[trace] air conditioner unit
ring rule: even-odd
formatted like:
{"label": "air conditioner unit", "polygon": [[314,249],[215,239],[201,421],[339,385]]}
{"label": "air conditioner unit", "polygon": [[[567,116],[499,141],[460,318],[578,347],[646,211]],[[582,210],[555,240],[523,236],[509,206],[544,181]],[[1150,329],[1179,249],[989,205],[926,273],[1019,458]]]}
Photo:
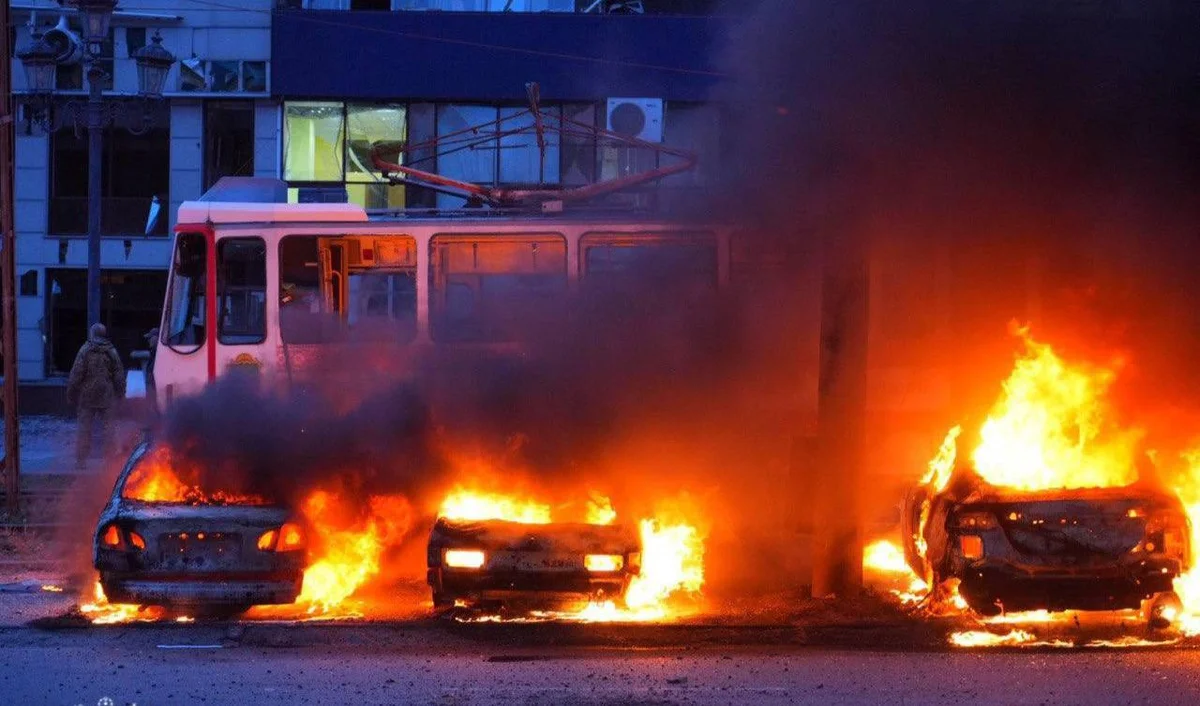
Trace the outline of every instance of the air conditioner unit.
{"label": "air conditioner unit", "polygon": [[607,130],[648,142],[659,143],[663,138],[663,102],[661,98],[609,98],[607,104]]}

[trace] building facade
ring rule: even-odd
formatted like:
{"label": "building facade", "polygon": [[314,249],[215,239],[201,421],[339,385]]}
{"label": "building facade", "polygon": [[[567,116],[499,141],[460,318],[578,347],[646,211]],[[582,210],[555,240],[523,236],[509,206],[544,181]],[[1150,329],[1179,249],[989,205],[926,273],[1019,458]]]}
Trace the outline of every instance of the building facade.
{"label": "building facade", "polygon": [[[462,199],[418,187],[389,185],[371,168],[370,151],[379,141],[426,142],[514,115],[527,106],[526,83],[539,83],[543,109],[592,126],[611,127],[611,110],[623,100],[640,105],[644,139],[698,152],[701,165],[633,197],[639,205],[664,203],[718,179],[722,116],[709,95],[717,79],[714,63],[725,21],[710,14],[716,2],[539,0],[243,0],[233,3],[193,0],[122,0],[101,53],[110,79],[104,99],[132,105],[130,122],[104,130],[102,195],[102,319],[131,368],[161,310],[177,205],[198,197],[221,176],[265,176],[285,179],[293,200],[344,198],[371,208],[458,208]],[[87,139],[83,129],[42,130],[32,119],[17,124],[16,161],[19,374],[25,387],[60,385],[86,332]],[[659,165],[663,156],[619,153],[584,137],[550,137],[543,153],[531,138],[497,136],[492,143],[456,152],[437,149],[407,157],[414,166],[467,181],[494,185],[583,184]],[[28,44],[35,27],[65,48],[55,76],[54,104],[85,100],[87,87],[78,53],[79,17],[50,0],[12,3],[15,50]],[[138,100],[134,53],[157,32],[176,59],[160,102]],[[31,101],[19,61],[11,60],[18,104]]]}
{"label": "building facade", "polygon": [[[182,201],[195,198],[222,175],[277,174],[277,103],[269,97],[271,0],[243,0],[238,3],[123,0],[114,15],[108,40],[102,45],[102,66],[109,75],[104,94],[105,101],[126,103],[125,121],[104,130],[102,163],[102,318],[128,366],[136,366],[134,352],[148,348],[143,334],[157,325],[164,293],[174,211]],[[60,384],[86,334],[87,181],[88,159],[86,130],[68,122],[55,131],[43,129],[19,111],[15,142],[15,220],[18,273],[18,371],[25,387]],[[35,28],[63,50],[55,70],[54,111],[62,117],[67,102],[86,100],[87,87],[82,63],[79,15],[50,1],[16,2],[10,5],[15,24],[14,49],[26,47]],[[151,40],[157,30],[165,47],[177,57],[160,101],[137,100],[137,70],[131,54]],[[17,103],[26,105],[30,98],[19,60],[11,60]]]}

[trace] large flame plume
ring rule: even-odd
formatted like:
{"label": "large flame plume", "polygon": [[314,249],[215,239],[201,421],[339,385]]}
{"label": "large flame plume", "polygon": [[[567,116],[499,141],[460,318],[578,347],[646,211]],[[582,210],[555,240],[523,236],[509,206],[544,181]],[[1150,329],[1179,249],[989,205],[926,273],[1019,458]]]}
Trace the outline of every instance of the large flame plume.
{"label": "large flame plume", "polygon": [[[1027,328],[1012,326],[1012,332],[1021,339],[1024,348],[979,433],[979,443],[970,455],[972,467],[982,480],[996,487],[1032,492],[1062,489],[1121,487],[1138,482],[1138,444],[1143,432],[1119,426],[1108,396],[1122,364],[1120,360],[1104,367],[1065,362],[1049,345],[1033,339]],[[934,588],[941,606],[963,612],[967,609],[953,587],[930,587],[931,577],[917,577],[911,572],[897,543],[882,539],[866,548],[863,567],[873,576],[885,578],[903,604],[930,606]],[[922,506],[914,542],[919,555],[925,556],[924,530],[929,518],[929,499],[946,488],[956,472],[960,426],[951,428],[920,481],[929,493]],[[1176,481],[1176,489],[1192,521],[1193,548],[1200,539],[1200,449],[1184,455],[1189,470]],[[1185,607],[1182,615],[1171,616],[1184,635],[1200,634],[1200,571],[1193,570],[1175,581],[1175,588]],[[950,635],[951,644],[963,647],[1010,645],[1060,645],[1041,641],[1025,629],[1001,634],[982,630],[964,630]],[[983,622],[990,625],[1064,623],[1069,615],[1033,611],[986,618]],[[1132,639],[1103,643],[1107,646],[1158,644]]]}
{"label": "large flame plume", "polygon": [[1137,481],[1135,454],[1140,432],[1117,428],[1106,395],[1117,374],[1119,362],[1108,368],[1066,364],[1049,345],[1035,341],[1026,328],[1014,328],[1014,333],[1022,338],[1026,350],[1003,385],[1003,393],[980,430],[980,443],[971,455],[975,470],[991,485],[1029,491],[1126,486]]}

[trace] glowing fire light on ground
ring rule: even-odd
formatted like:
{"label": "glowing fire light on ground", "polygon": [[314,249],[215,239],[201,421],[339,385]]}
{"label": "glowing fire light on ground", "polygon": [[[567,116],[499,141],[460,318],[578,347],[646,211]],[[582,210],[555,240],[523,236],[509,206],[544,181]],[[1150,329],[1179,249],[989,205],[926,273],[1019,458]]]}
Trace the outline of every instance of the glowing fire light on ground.
{"label": "glowing fire light on ground", "polygon": [[134,604],[122,604],[109,602],[98,579],[94,584],[92,601],[79,606],[80,613],[86,617],[94,624],[100,625],[124,623],[136,621],[147,622],[155,622],[163,620],[168,617],[165,609],[158,607],[144,607]]}
{"label": "glowing fire light on ground", "polygon": [[960,647],[982,647],[1013,646],[1031,643],[1036,640],[1035,635],[1023,630],[1014,630],[1005,634],[1000,634],[983,631],[974,630],[954,633],[950,637],[951,644]]}

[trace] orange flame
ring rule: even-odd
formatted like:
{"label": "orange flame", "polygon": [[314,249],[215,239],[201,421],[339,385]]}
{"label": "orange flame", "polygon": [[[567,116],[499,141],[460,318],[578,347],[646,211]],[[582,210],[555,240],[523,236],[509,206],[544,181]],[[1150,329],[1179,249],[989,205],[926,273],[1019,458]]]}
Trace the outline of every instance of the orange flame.
{"label": "orange flame", "polygon": [[1175,616],[1175,624],[1183,635],[1190,637],[1200,634],[1200,568],[1194,558],[1200,549],[1200,448],[1183,452],[1182,456],[1187,465],[1187,469],[1176,481],[1176,491],[1190,520],[1191,530],[1192,567],[1187,573],[1176,578],[1173,587],[1183,605],[1182,615]]}
{"label": "orange flame", "polygon": [[[704,537],[696,525],[682,518],[680,512],[673,508],[671,512],[641,520],[638,525],[641,539],[641,572],[633,578],[624,595],[624,606],[612,601],[593,601],[577,612],[540,611],[521,619],[596,622],[657,620],[678,613],[667,605],[681,595],[698,596],[704,583]],[[440,506],[439,514],[450,519],[486,520],[502,520],[532,524],[547,524],[554,521],[551,505],[534,500],[472,490],[458,486],[446,496]],[[616,521],[617,513],[608,497],[593,491],[589,495],[585,520],[590,524],[611,524]],[[474,619],[489,621],[500,620],[496,615]]]}
{"label": "orange flame", "polygon": [[449,494],[442,502],[439,511],[440,516],[456,520],[500,520],[530,524],[546,524],[550,522],[551,513],[550,506],[533,500],[512,498],[498,493],[486,493],[458,487]]}
{"label": "orange flame", "polygon": [[179,476],[198,479],[201,474],[195,469],[184,469],[180,460],[173,455],[168,447],[159,447],[149,452],[130,473],[122,493],[124,498],[147,502],[180,503],[198,505],[207,504],[258,505],[270,504],[266,499],[255,495],[233,493],[222,490],[211,491],[202,488],[199,483],[185,483]]}
{"label": "orange flame", "polygon": [[312,493],[305,499],[301,509],[310,528],[310,561],[305,571],[302,590],[294,606],[258,606],[250,612],[251,617],[295,617],[330,618],[361,617],[363,607],[350,600],[359,590],[380,574],[385,553],[399,545],[411,528],[413,513],[409,500],[401,495],[372,496],[366,514],[358,513],[348,500],[337,493],[320,490]]}
{"label": "orange flame", "polygon": [[[167,611],[161,607],[153,606],[144,607],[134,604],[122,604],[109,602],[104,592],[100,580],[96,580],[94,584],[93,601],[79,605],[79,612],[86,617],[94,624],[102,625],[123,623],[136,621],[141,622],[154,622],[164,620],[167,616]],[[176,619],[184,623],[190,619],[185,616],[181,616]]]}
{"label": "orange flame", "polygon": [[976,470],[984,480],[994,485],[1030,491],[1123,486],[1136,482],[1135,446],[1141,433],[1113,427],[1113,417],[1105,396],[1116,375],[1115,368],[1068,365],[1047,345],[1032,340],[1027,329],[1014,328],[1014,334],[1022,338],[1026,348],[1003,387],[1003,393],[980,431],[981,442],[971,456]]}

